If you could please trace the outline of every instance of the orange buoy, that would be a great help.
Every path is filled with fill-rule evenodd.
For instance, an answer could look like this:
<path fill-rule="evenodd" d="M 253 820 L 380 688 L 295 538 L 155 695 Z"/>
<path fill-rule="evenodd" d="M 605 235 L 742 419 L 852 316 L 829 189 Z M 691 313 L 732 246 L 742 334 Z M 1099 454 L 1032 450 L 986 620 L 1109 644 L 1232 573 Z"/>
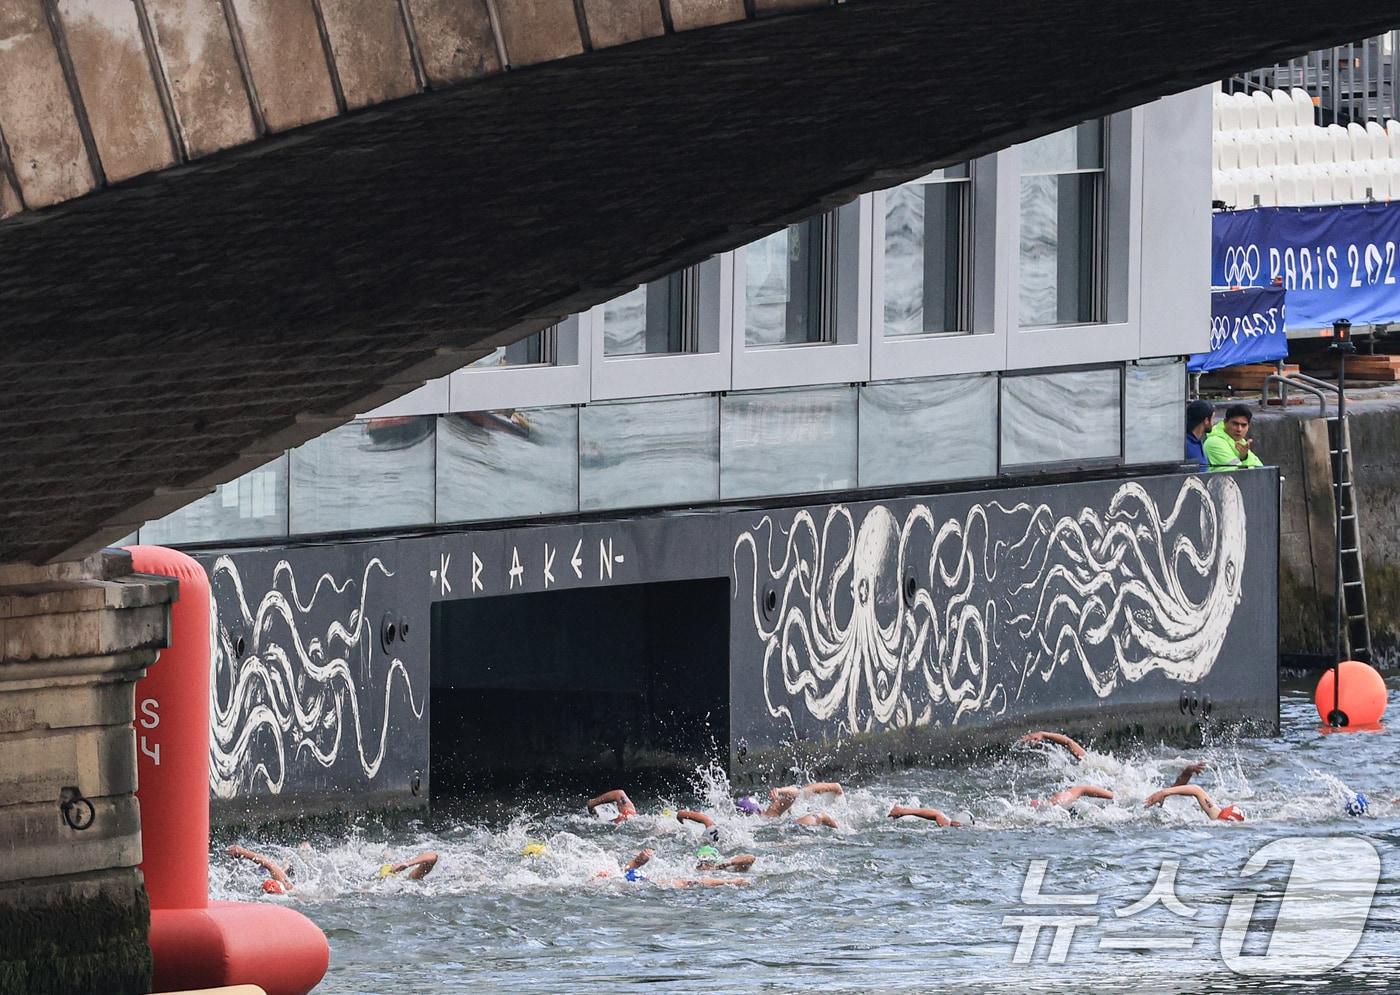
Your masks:
<path fill-rule="evenodd" d="M 1357 660 L 1347 660 L 1326 670 L 1319 681 L 1314 696 L 1314 702 L 1321 720 L 1330 725 L 1334 708 L 1341 712 L 1337 726 L 1366 726 L 1378 723 L 1387 707 L 1388 693 L 1384 678 L 1372 667 Z M 1340 691 L 1333 687 L 1340 669 Z"/>

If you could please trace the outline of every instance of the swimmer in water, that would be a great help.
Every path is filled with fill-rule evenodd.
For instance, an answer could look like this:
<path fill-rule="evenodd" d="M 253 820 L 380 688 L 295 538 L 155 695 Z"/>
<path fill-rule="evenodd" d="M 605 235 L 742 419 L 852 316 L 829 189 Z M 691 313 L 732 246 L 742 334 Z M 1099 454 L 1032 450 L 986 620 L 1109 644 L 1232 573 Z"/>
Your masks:
<path fill-rule="evenodd" d="M 1076 760 L 1082 760 L 1087 752 L 1080 744 L 1073 739 L 1063 734 L 1044 731 L 1035 731 L 1022 736 L 1017 742 L 1028 745 L 1037 743 L 1046 742 L 1063 747 Z"/>
<path fill-rule="evenodd" d="M 286 894 L 296 889 L 292 878 L 294 872 L 290 865 L 284 866 L 265 855 L 251 850 L 240 845 L 230 845 L 225 852 L 232 857 L 249 861 L 258 865 L 267 876 L 262 883 L 262 890 L 269 894 Z"/>
<path fill-rule="evenodd" d="M 653 883 L 667 887 L 683 888 L 696 887 L 737 887 L 746 886 L 751 882 L 743 878 L 694 877 L 686 878 L 653 879 Z M 622 877 L 628 882 L 637 883 L 652 880 L 642 871 L 642 867 L 648 863 L 654 855 L 654 850 L 645 847 L 623 868 Z M 610 872 L 604 871 L 594 877 L 605 878 L 612 876 Z"/>
<path fill-rule="evenodd" d="M 620 824 L 638 815 L 637 809 L 623 789 L 615 789 L 597 796 L 586 803 L 587 810 L 590 815 L 596 815 L 596 809 L 600 806 L 606 804 L 615 804 L 618 815 L 612 820 L 613 824 Z"/>
<path fill-rule="evenodd" d="M 769 790 L 769 804 L 765 808 L 754 796 L 745 796 L 736 800 L 736 810 L 745 815 L 759 815 L 769 818 L 778 818 L 786 814 L 800 797 L 810 797 L 818 795 L 843 796 L 845 791 L 838 782 L 811 782 L 801 787 L 793 785 Z M 809 813 L 793 819 L 794 824 L 807 827 L 823 826 L 834 829 L 840 828 L 834 818 L 825 812 L 813 814 Z"/>
<path fill-rule="evenodd" d="M 379 878 L 387 878 L 408 871 L 407 879 L 417 881 L 424 879 L 433 869 L 439 859 L 437 853 L 430 851 L 425 851 L 407 861 L 399 863 L 387 863 L 381 866 L 379 873 Z"/>
<path fill-rule="evenodd" d="M 1080 784 L 1055 793 L 1043 800 L 1039 799 L 1033 799 L 1030 804 L 1034 808 L 1055 807 L 1062 807 L 1073 812 L 1075 804 L 1084 797 L 1113 801 L 1115 797 L 1112 791 L 1094 785 Z"/>
<path fill-rule="evenodd" d="M 703 846 L 697 854 L 699 860 L 696 870 L 723 870 L 748 871 L 756 859 L 755 855 L 741 854 L 728 858 L 722 858 L 714 846 Z M 719 843 L 720 831 L 713 818 L 702 812 L 691 810 L 681 810 L 676 813 L 677 822 L 694 822 L 704 827 L 706 837 L 714 843 Z"/>
<path fill-rule="evenodd" d="M 940 810 L 932 808 L 920 808 L 894 805 L 888 813 L 888 818 L 895 819 L 906 817 L 914 817 L 934 822 L 941 827 L 960 827 L 963 823 L 952 819 Z"/>
<path fill-rule="evenodd" d="M 1230 804 L 1223 807 L 1216 805 L 1202 787 L 1188 783 L 1193 775 L 1202 772 L 1207 766 L 1203 763 L 1193 763 L 1184 768 L 1173 785 L 1155 792 L 1146 799 L 1145 808 L 1161 805 L 1166 798 L 1173 796 L 1185 796 L 1194 798 L 1200 807 L 1211 820 L 1230 822 L 1245 822 L 1245 813 L 1236 805 Z"/>

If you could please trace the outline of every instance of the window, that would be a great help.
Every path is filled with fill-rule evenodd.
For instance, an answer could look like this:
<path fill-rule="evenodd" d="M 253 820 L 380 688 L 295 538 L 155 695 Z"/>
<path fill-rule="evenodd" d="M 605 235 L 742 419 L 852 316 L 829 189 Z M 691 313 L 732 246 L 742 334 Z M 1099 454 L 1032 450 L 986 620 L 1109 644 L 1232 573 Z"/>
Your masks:
<path fill-rule="evenodd" d="M 887 337 L 968 331 L 971 327 L 970 303 L 971 223 L 971 176 L 969 164 L 965 162 L 936 171 L 916 181 L 885 192 L 884 329 Z"/>
<path fill-rule="evenodd" d="M 558 325 L 554 325 L 507 345 L 496 348 L 493 352 L 471 363 L 468 368 L 509 368 L 527 366 L 552 365 L 556 362 L 557 352 Z"/>
<path fill-rule="evenodd" d="M 750 347 L 798 345 L 833 341 L 836 244 L 837 222 L 834 212 L 805 220 L 748 245 L 745 254 L 745 344 Z"/>
<path fill-rule="evenodd" d="M 1000 452 L 1002 468 L 1043 464 L 1098 464 L 1119 459 L 1122 452 L 1122 369 L 1114 367 L 1002 376 L 1000 414 Z"/>
<path fill-rule="evenodd" d="M 1021 148 L 1019 305 L 1021 327 L 1091 323 L 1103 320 L 1105 132 L 1103 120 L 1094 120 L 1025 144 Z"/>
<path fill-rule="evenodd" d="M 605 357 L 687 353 L 696 351 L 697 301 L 695 273 L 687 269 L 643 285 L 607 303 L 603 309 L 603 340 Z"/>

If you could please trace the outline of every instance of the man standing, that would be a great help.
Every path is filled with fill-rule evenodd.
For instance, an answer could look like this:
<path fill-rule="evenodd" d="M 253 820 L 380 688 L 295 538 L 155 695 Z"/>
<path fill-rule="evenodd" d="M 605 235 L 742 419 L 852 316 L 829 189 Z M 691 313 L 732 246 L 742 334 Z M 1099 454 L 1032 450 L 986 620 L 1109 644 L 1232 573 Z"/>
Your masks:
<path fill-rule="evenodd" d="M 1253 413 L 1248 406 L 1236 404 L 1227 409 L 1223 422 L 1215 425 L 1205 437 L 1204 450 L 1211 472 L 1232 471 L 1245 468 L 1262 466 L 1262 462 L 1252 449 L 1252 440 L 1248 437 Z"/>
<path fill-rule="evenodd" d="M 1210 469 L 1204 449 L 1204 438 L 1212 427 L 1214 409 L 1210 402 L 1198 399 L 1188 403 L 1186 410 L 1185 458 L 1196 462 L 1203 473 Z"/>

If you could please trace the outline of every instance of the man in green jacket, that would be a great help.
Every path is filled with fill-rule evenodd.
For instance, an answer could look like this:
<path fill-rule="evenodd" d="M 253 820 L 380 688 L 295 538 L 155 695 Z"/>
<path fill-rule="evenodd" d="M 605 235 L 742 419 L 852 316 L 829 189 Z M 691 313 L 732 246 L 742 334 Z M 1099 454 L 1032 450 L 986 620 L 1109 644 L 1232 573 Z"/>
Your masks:
<path fill-rule="evenodd" d="M 1204 450 L 1211 472 L 1232 471 L 1244 468 L 1261 466 L 1262 462 L 1253 450 L 1249 432 L 1253 414 L 1249 407 L 1237 404 L 1228 408 L 1223 420 L 1215 425 L 1205 437 Z"/>

